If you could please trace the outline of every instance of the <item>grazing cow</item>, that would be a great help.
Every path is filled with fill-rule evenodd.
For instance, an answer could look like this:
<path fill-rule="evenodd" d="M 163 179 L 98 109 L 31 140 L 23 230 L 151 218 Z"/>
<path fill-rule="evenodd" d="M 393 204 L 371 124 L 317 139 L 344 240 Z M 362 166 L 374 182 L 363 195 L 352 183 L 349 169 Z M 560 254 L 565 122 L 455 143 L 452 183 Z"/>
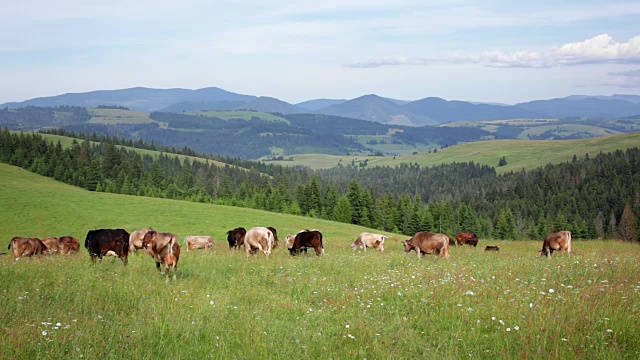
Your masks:
<path fill-rule="evenodd" d="M 185 242 L 187 247 L 187 251 L 195 249 L 207 249 L 213 247 L 213 240 L 211 236 L 185 236 Z"/>
<path fill-rule="evenodd" d="M 558 231 L 560 232 L 551 233 L 546 236 L 540 254 L 549 258 L 552 256 L 553 251 L 571 252 L 571 231 Z"/>
<path fill-rule="evenodd" d="M 292 253 L 293 245 L 297 234 L 288 234 L 285 241 L 285 245 L 287 249 L 290 253 Z M 305 252 L 305 255 L 307 253 L 307 249 L 306 247 L 301 249 L 301 250 Z M 309 230 L 305 230 L 303 231 L 307 231 Z"/>
<path fill-rule="evenodd" d="M 274 249 L 278 246 L 279 242 L 279 240 L 277 234 L 277 230 L 273 227 L 267 227 L 267 229 L 268 229 L 272 232 L 274 239 L 273 249 Z"/>
<path fill-rule="evenodd" d="M 403 241 L 404 249 L 405 253 L 415 250 L 419 258 L 424 254 L 433 254 L 442 257 L 449 258 L 449 242 L 450 238 L 445 234 L 439 233 L 435 234 L 430 232 L 417 232 L 412 239 Z"/>
<path fill-rule="evenodd" d="M 148 228 L 136 230 L 131 233 L 129 239 L 129 251 L 132 252 L 143 249 L 142 241 L 146 233 L 153 230 L 150 226 Z"/>
<path fill-rule="evenodd" d="M 48 237 L 42 240 L 43 244 L 44 243 L 48 250 L 49 254 L 54 253 L 52 252 L 57 252 L 60 250 L 60 246 L 59 239 L 56 237 Z"/>
<path fill-rule="evenodd" d="M 44 243 L 40 239 L 36 238 L 13 237 L 8 246 L 8 249 L 12 249 L 14 260 L 17 260 L 21 257 L 29 257 L 35 255 L 46 254 L 48 253 L 48 249 Z"/>
<path fill-rule="evenodd" d="M 486 252 L 487 251 L 494 251 L 498 252 L 499 250 L 499 246 L 486 246 L 484 251 Z"/>
<path fill-rule="evenodd" d="M 237 248 L 238 250 L 244 243 L 244 239 L 247 232 L 245 228 L 243 227 L 238 227 L 227 232 L 227 240 L 229 244 L 229 249 Z"/>
<path fill-rule="evenodd" d="M 79 251 L 80 245 L 79 240 L 71 236 L 63 236 L 59 238 L 59 248 L 61 253 L 65 255 L 69 255 L 71 254 Z"/>
<path fill-rule="evenodd" d="M 99 229 L 97 230 L 90 230 L 87 235 L 84 245 L 88 251 L 92 261 L 102 260 L 102 257 L 106 255 L 108 251 L 113 251 L 123 262 L 126 266 L 128 262 L 129 242 L 130 234 L 123 229 Z"/>
<path fill-rule="evenodd" d="M 173 269 L 173 280 L 177 279 L 177 271 L 180 253 L 180 248 L 178 239 L 176 235 L 171 233 L 159 233 L 150 229 L 145 235 L 143 239 L 143 247 L 151 257 L 155 260 L 158 271 L 162 272 L 161 265 L 164 267 L 167 283 L 169 280 L 169 274 L 172 267 Z"/>
<path fill-rule="evenodd" d="M 268 258 L 273 248 L 274 240 L 274 236 L 271 230 L 265 227 L 255 227 L 248 230 L 244 238 L 244 246 L 247 256 L 250 254 L 254 254 L 258 251 L 263 251 Z"/>
<path fill-rule="evenodd" d="M 387 236 L 379 234 L 365 232 L 361 232 L 358 237 L 351 245 L 351 246 L 354 251 L 358 249 L 362 249 L 366 252 L 367 247 L 373 248 L 381 252 L 384 252 L 384 242 Z"/>
<path fill-rule="evenodd" d="M 478 238 L 476 234 L 472 232 L 460 232 L 456 234 L 456 238 L 457 244 L 458 245 L 460 246 L 464 244 L 471 245 L 475 247 L 478 243 Z"/>
<path fill-rule="evenodd" d="M 323 238 L 322 233 L 318 230 L 304 230 L 296 234 L 291 250 L 289 248 L 290 255 L 294 256 L 298 254 L 302 251 L 306 251 L 307 248 L 314 248 L 317 256 L 324 254 Z"/>

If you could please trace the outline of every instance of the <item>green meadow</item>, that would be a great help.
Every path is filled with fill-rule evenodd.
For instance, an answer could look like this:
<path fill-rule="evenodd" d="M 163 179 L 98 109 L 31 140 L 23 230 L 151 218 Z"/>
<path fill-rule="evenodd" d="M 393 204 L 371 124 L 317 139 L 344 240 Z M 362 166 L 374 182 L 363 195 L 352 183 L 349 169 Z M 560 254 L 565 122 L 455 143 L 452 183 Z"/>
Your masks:
<path fill-rule="evenodd" d="M 386 156 L 341 156 L 321 154 L 305 154 L 285 155 L 285 158 L 293 158 L 293 161 L 272 161 L 268 162 L 290 166 L 307 166 L 313 169 L 320 169 L 349 164 L 353 161 L 358 162 L 367 160 L 369 166 L 395 166 L 403 163 L 408 164 L 416 163 L 421 166 L 432 166 L 449 163 L 473 161 L 480 164 L 496 167 L 498 174 L 511 171 L 532 170 L 550 163 L 559 163 L 569 161 L 575 156 L 583 157 L 587 154 L 592 157 L 601 152 L 612 152 L 619 149 L 623 150 L 640 145 L 640 132 L 631 133 L 576 140 L 494 140 L 466 143 L 448 147 L 431 153 L 423 152 L 414 155 Z M 505 155 L 508 165 L 497 168 L 499 159 Z"/>
<path fill-rule="evenodd" d="M 199 111 L 186 112 L 186 114 L 190 115 L 210 117 L 214 117 L 225 120 L 239 119 L 244 120 L 250 120 L 253 118 L 258 118 L 267 121 L 278 122 L 282 122 L 290 124 L 290 121 L 285 118 L 269 113 L 256 111 L 242 110 L 203 110 Z"/>
<path fill-rule="evenodd" d="M 94 228 L 124 228 L 129 231 L 148 226 L 180 236 L 208 234 L 215 238 L 214 250 L 181 253 L 177 280 L 166 283 L 147 254 L 131 254 L 126 268 L 120 260 L 109 258 L 93 265 L 85 249 L 72 256 L 43 256 L 13 260 L 10 254 L 0 256 L 3 275 L 0 279 L 0 359 L 50 359 L 71 358 L 130 359 L 199 358 L 234 359 L 400 359 L 507 358 L 530 359 L 568 358 L 591 359 L 634 359 L 640 357 L 640 274 L 637 270 L 640 246 L 611 241 L 574 242 L 572 254 L 555 254 L 550 260 L 539 256 L 540 241 L 497 241 L 482 238 L 478 246 L 452 248 L 450 259 L 419 258 L 413 253 L 405 257 L 399 242 L 407 237 L 390 233 L 385 252 L 352 252 L 349 245 L 364 228 L 316 219 L 231 207 L 85 191 L 0 163 L 0 236 L 5 250 L 12 236 L 36 237 L 74 235 L 83 243 L 86 232 Z M 239 226 L 275 226 L 281 238 L 306 227 L 323 230 L 326 255 L 292 257 L 279 246 L 268 260 L 262 253 L 253 258 L 229 249 L 224 238 L 226 230 Z M 500 245 L 500 253 L 485 253 L 483 246 Z"/>

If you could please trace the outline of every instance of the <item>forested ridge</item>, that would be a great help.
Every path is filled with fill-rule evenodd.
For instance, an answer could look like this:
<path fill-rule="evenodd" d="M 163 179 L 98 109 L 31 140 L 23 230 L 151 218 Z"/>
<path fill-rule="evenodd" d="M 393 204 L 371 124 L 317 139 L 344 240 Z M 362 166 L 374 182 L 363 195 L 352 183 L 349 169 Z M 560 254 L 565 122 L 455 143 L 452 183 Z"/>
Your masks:
<path fill-rule="evenodd" d="M 144 148 L 155 148 L 153 144 L 102 136 L 99 143 L 90 143 L 91 135 L 75 141 L 69 149 L 52 143 L 38 134 L 12 133 L 7 129 L 0 131 L 0 161 L 24 168 L 88 190 L 179 199 L 247 207 L 332 219 L 410 235 L 418 231 L 440 231 L 452 234 L 459 231 L 474 231 L 485 237 L 508 239 L 540 239 L 551 230 L 570 229 L 576 238 L 621 238 L 637 241 L 637 216 L 640 206 L 640 149 L 636 148 L 589 157 L 575 156 L 573 161 L 527 171 L 497 175 L 493 168 L 468 162 L 424 168 L 414 165 L 404 165 L 397 167 L 362 168 L 357 166 L 344 166 L 315 172 L 229 158 L 227 162 L 238 166 L 217 166 L 205 161 L 182 161 L 173 153 L 163 153 L 157 158 L 115 145 L 126 145 Z M 198 155 L 192 150 L 186 148 L 176 151 L 189 155 Z"/>

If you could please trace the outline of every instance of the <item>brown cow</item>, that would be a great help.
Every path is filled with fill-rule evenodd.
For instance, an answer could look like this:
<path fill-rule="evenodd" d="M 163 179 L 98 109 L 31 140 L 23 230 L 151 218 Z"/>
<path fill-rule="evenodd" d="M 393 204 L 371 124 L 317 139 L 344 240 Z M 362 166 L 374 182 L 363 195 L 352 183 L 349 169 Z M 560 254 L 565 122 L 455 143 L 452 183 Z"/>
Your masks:
<path fill-rule="evenodd" d="M 457 245 L 461 246 L 461 245 L 465 244 L 475 246 L 473 247 L 477 246 L 479 240 L 476 234 L 472 232 L 460 232 L 455 235 L 457 236 L 456 237 Z"/>
<path fill-rule="evenodd" d="M 59 238 L 59 248 L 61 253 L 65 255 L 69 255 L 71 254 L 79 251 L 80 245 L 79 240 L 71 236 L 63 236 Z"/>
<path fill-rule="evenodd" d="M 412 239 L 403 241 L 404 249 L 405 253 L 408 253 L 413 250 L 417 253 L 418 257 L 421 258 L 423 254 L 433 254 L 442 257 L 449 258 L 449 244 L 450 238 L 445 234 L 440 233 L 436 234 L 429 232 L 417 232 Z"/>
<path fill-rule="evenodd" d="M 56 253 L 60 250 L 60 246 L 59 239 L 56 237 L 48 237 L 42 240 L 43 244 L 44 243 L 48 250 L 50 254 L 56 252 Z"/>
<path fill-rule="evenodd" d="M 35 255 L 44 254 L 48 254 L 48 249 L 44 243 L 40 239 L 36 238 L 13 237 L 8 246 L 8 249 L 12 249 L 14 260 L 17 260 L 21 257 L 29 257 Z"/>
<path fill-rule="evenodd" d="M 289 249 L 290 255 L 294 256 L 298 254 L 302 251 L 306 251 L 307 248 L 314 248 L 317 256 L 324 254 L 323 238 L 322 233 L 318 230 L 304 230 L 296 234 L 293 244 L 292 248 Z"/>
<path fill-rule="evenodd" d="M 211 236 L 185 236 L 185 242 L 187 246 L 187 251 L 195 249 L 208 249 L 213 247 L 213 240 Z"/>
<path fill-rule="evenodd" d="M 146 233 L 153 230 L 150 226 L 148 228 L 136 230 L 131 233 L 129 239 L 129 250 L 130 252 L 134 252 L 138 250 L 143 249 L 142 241 Z"/>
<path fill-rule="evenodd" d="M 255 255 L 257 251 L 263 251 L 268 258 L 273 248 L 274 240 L 274 236 L 272 231 L 265 227 L 254 227 L 248 230 L 244 238 L 244 246 L 247 257 L 250 253 Z"/>
<path fill-rule="evenodd" d="M 553 251 L 560 251 L 570 253 L 571 251 L 571 231 L 559 231 L 557 232 L 548 234 L 545 238 L 542 249 L 538 252 L 542 255 L 551 258 Z"/>
<path fill-rule="evenodd" d="M 486 252 L 487 251 L 494 251 L 498 252 L 499 250 L 499 246 L 486 246 L 484 251 Z"/>
<path fill-rule="evenodd" d="M 242 246 L 244 245 L 244 238 L 246 234 L 246 229 L 242 227 L 239 227 L 234 229 L 227 231 L 227 240 L 229 245 L 229 249 L 237 248 L 238 249 Z"/>
<path fill-rule="evenodd" d="M 151 257 L 155 260 L 158 271 L 162 272 L 161 265 L 164 267 L 167 283 L 169 280 L 170 269 L 173 268 L 173 280 L 177 279 L 177 271 L 180 252 L 180 248 L 178 238 L 175 234 L 169 233 L 159 233 L 153 230 L 148 230 L 144 236 L 142 243 L 143 247 Z"/>
<path fill-rule="evenodd" d="M 362 249 L 366 252 L 367 246 L 376 249 L 377 251 L 384 252 L 384 242 L 387 236 L 379 234 L 365 232 L 361 232 L 358 237 L 351 245 L 352 248 L 355 252 L 357 249 Z"/>

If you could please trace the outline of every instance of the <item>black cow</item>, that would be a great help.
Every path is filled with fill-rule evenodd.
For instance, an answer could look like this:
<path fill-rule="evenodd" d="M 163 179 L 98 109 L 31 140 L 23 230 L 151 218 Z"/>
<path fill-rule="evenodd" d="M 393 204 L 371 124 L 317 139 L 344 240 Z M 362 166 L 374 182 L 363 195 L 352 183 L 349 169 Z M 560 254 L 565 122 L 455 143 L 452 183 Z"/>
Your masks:
<path fill-rule="evenodd" d="M 227 232 L 227 240 L 229 244 L 229 248 L 231 249 L 236 248 L 240 248 L 240 246 L 243 246 L 244 242 L 244 238 L 247 232 L 245 228 L 243 227 L 238 227 Z"/>
<path fill-rule="evenodd" d="M 306 230 L 298 233 L 295 238 L 292 248 L 289 249 L 291 255 L 294 256 L 298 254 L 302 251 L 306 251 L 307 248 L 314 248 L 317 256 L 319 256 L 324 253 L 324 249 L 322 239 L 322 232 L 315 230 Z"/>
<path fill-rule="evenodd" d="M 129 233 L 122 229 L 100 229 L 96 230 L 90 230 L 87 235 L 84 246 L 88 251 L 92 261 L 96 262 L 96 258 L 101 260 L 110 250 L 123 260 L 124 265 L 127 265 L 128 261 L 129 243 Z"/>
<path fill-rule="evenodd" d="M 272 233 L 274 237 L 274 241 L 273 246 L 272 248 L 274 249 L 278 246 L 279 242 L 277 234 L 277 230 L 273 227 L 267 227 Z"/>

